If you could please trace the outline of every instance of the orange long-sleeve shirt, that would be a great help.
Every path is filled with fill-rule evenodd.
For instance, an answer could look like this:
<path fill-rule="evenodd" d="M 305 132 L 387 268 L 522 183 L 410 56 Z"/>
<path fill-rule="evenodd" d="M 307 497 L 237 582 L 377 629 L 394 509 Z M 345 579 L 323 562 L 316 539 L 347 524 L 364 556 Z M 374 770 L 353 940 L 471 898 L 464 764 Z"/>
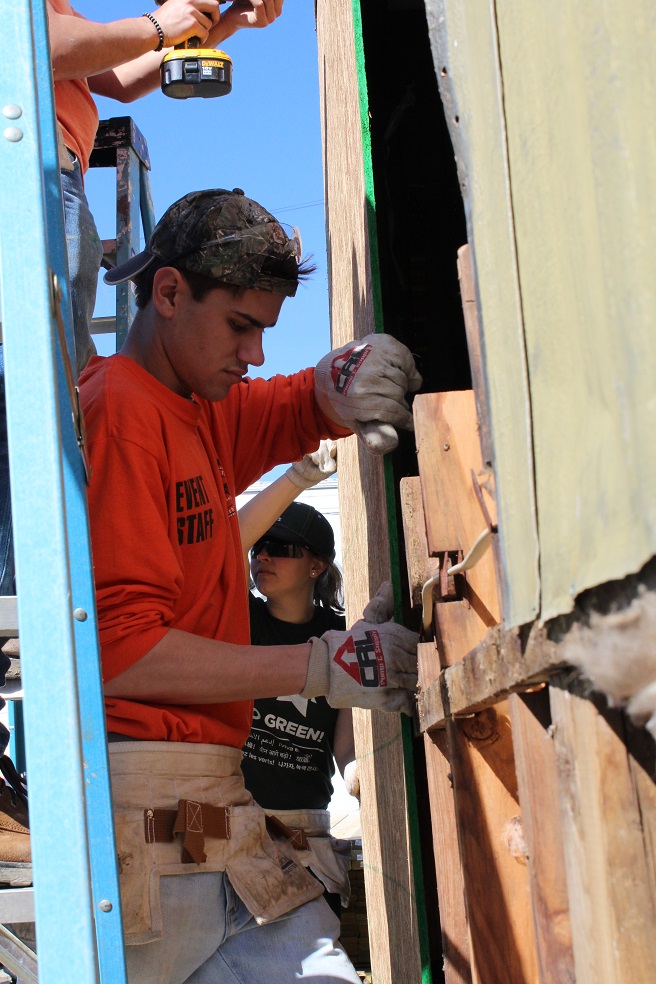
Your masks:
<path fill-rule="evenodd" d="M 54 82 L 55 107 L 57 119 L 62 131 L 65 145 L 79 158 L 82 174 L 87 171 L 98 125 L 98 112 L 86 79 L 71 79 Z M 49 0 L 56 13 L 72 16 L 83 17 L 71 7 L 69 0 Z"/>
<path fill-rule="evenodd" d="M 118 355 L 106 359 L 94 357 L 81 377 L 81 393 L 92 472 L 89 501 L 103 675 L 109 681 L 145 655 L 171 627 L 230 643 L 249 644 L 249 625 L 247 597 L 235 496 L 276 464 L 296 460 L 317 447 L 321 438 L 347 434 L 324 419 L 314 400 L 313 370 L 235 385 L 223 402 L 191 401 L 177 395 L 128 358 Z M 190 706 L 161 705 L 115 698 L 106 698 L 108 730 L 141 739 L 201 742 L 241 747 L 250 731 L 252 701 Z"/>

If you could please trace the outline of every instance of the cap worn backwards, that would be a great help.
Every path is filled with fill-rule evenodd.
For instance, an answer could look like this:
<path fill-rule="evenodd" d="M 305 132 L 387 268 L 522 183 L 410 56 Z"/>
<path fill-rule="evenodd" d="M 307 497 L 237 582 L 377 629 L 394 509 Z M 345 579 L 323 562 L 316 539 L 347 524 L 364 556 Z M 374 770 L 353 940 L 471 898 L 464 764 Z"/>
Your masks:
<path fill-rule="evenodd" d="M 327 557 L 332 561 L 335 557 L 335 544 L 334 535 L 331 525 L 324 515 L 308 504 L 295 502 L 288 507 L 266 533 L 265 537 L 299 544 L 318 556 Z"/>
<path fill-rule="evenodd" d="M 294 296 L 298 283 L 298 266 L 301 260 L 300 238 L 295 230 L 289 235 L 275 217 L 258 203 L 246 197 L 241 189 L 214 189 L 189 193 L 169 207 L 156 226 L 144 251 L 106 273 L 104 279 L 106 283 L 116 285 L 135 278 L 153 263 L 169 264 L 210 277 L 235 286 Z"/>

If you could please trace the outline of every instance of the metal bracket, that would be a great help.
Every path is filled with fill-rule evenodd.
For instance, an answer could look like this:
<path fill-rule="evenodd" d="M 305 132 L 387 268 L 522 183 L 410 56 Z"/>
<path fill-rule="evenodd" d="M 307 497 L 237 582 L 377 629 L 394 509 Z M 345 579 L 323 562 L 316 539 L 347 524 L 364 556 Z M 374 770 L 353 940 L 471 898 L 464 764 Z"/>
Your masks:
<path fill-rule="evenodd" d="M 454 567 L 450 566 L 450 557 L 455 555 L 459 564 L 462 560 L 462 551 L 446 551 L 439 557 L 439 570 L 425 582 L 422 588 L 422 632 L 424 640 L 429 639 L 432 625 L 433 594 L 436 586 L 439 590 L 439 601 L 444 603 L 463 600 L 458 592 L 453 579 Z"/>

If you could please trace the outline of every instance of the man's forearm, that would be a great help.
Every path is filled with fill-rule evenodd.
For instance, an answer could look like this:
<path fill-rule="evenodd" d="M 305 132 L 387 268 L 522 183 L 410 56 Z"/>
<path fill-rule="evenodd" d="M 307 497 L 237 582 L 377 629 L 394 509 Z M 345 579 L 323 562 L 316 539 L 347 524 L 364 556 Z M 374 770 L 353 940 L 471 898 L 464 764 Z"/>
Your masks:
<path fill-rule="evenodd" d="M 311 645 L 263 647 L 244 646 L 207 639 L 172 628 L 144 657 L 106 684 L 104 689 L 107 696 L 158 703 L 185 704 L 209 704 L 299 693 L 305 685 Z"/>
<path fill-rule="evenodd" d="M 153 24 L 146 18 L 140 17 L 125 19 L 106 24 L 95 23 L 77 17 L 60 14 L 50 10 L 49 17 L 49 31 L 54 81 L 85 78 L 101 74 L 154 50 L 158 43 L 158 36 Z"/>

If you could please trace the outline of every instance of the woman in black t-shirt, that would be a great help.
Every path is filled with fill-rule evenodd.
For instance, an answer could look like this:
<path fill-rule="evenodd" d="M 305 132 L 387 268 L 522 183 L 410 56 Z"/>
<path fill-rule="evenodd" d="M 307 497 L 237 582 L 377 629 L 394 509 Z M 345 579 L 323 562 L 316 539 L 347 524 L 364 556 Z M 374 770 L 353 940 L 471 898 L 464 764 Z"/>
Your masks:
<path fill-rule="evenodd" d="M 309 836 L 310 855 L 299 854 L 326 887 L 326 899 L 337 914 L 349 898 L 348 869 L 350 862 L 350 844 L 330 837 L 330 818 L 327 808 L 333 792 L 334 759 L 343 774 L 355 760 L 351 709 L 332 709 L 323 697 L 308 699 L 295 695 L 255 700 L 252 730 L 245 746 L 242 767 L 247 787 L 263 808 L 293 828 L 302 827 Z M 346 626 L 341 601 L 341 574 L 334 562 L 335 552 L 334 534 L 328 520 L 310 505 L 293 502 L 252 546 L 250 562 L 251 581 L 264 598 L 250 594 L 251 636 L 252 645 L 297 645 L 333 629 L 343 630 Z M 255 526 L 253 514 L 265 514 L 267 508 L 257 509 L 257 497 L 249 503 L 251 520 L 242 524 L 243 539 L 251 539 Z"/>
<path fill-rule="evenodd" d="M 266 600 L 250 595 L 251 639 L 253 645 L 298 645 L 331 629 L 343 630 L 346 626 L 340 602 L 341 575 L 334 562 L 334 536 L 331 526 L 322 514 L 304 503 L 293 503 L 254 546 L 251 553 L 251 573 L 254 585 Z M 245 748 L 243 768 L 248 788 L 265 808 L 326 810 L 332 795 L 333 755 L 342 769 L 354 758 L 350 709 L 334 710 L 322 696 L 309 700 L 297 696 L 256 700 L 252 731 Z"/>

